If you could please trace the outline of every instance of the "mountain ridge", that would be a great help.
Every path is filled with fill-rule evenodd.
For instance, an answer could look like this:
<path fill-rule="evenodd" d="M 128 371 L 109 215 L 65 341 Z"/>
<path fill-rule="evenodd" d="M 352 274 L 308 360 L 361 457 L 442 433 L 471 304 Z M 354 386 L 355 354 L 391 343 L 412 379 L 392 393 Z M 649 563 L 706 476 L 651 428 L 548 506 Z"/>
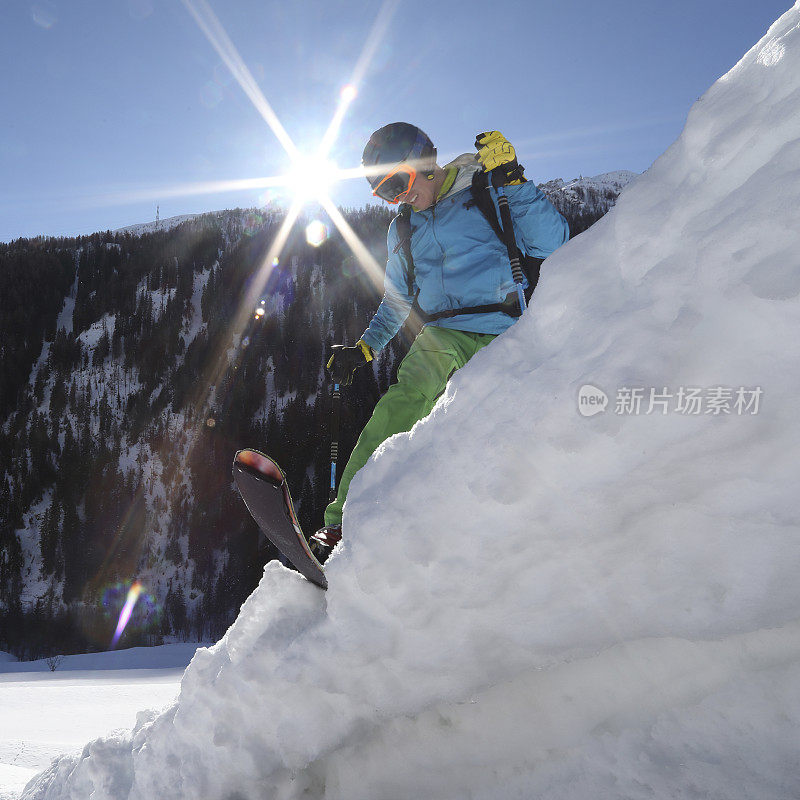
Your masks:
<path fill-rule="evenodd" d="M 558 199 L 558 193 L 567 193 L 582 190 L 588 197 L 593 191 L 599 195 L 605 192 L 606 205 L 601 213 L 606 213 L 622 190 L 640 175 L 628 170 L 618 170 L 589 177 L 581 177 L 568 180 L 558 178 L 537 184 L 548 196 L 551 200 Z M 221 218 L 233 214 L 240 213 L 242 209 L 225 209 L 214 211 L 209 211 L 174 216 L 148 222 L 134 224 L 115 229 L 112 233 L 139 235 L 161 231 L 167 231 L 181 224 L 209 215 Z M 244 213 L 262 213 L 278 210 L 273 205 L 249 209 Z M 579 198 L 573 194 L 571 200 L 580 202 Z"/>
<path fill-rule="evenodd" d="M 304 528 L 313 530 L 328 496 L 326 418 L 329 402 L 324 383 L 324 350 L 331 342 L 353 340 L 363 331 L 381 296 L 362 276 L 341 237 L 332 232 L 318 249 L 308 244 L 298 223 L 277 266 L 269 264 L 258 302 L 240 330 L 229 329 L 284 216 L 280 208 L 227 210 L 174 217 L 73 239 L 47 238 L 0 246 L 0 258 L 19 266 L 16 280 L 11 268 L 9 304 L 33 309 L 3 333 L 8 353 L 16 339 L 27 347 L 27 360 L 4 382 L 7 404 L 16 384 L 18 395 L 0 424 L 0 451 L 5 467 L 0 491 L 6 500 L 0 519 L 0 615 L 5 615 L 5 648 L 22 657 L 39 657 L 53 651 L 107 646 L 126 587 L 137 577 L 147 589 L 147 598 L 126 635 L 128 644 L 158 643 L 165 634 L 207 638 L 220 635 L 256 582 L 258 566 L 275 552 L 254 553 L 257 534 L 228 482 L 232 443 L 258 445 L 286 464 Z M 342 464 L 379 395 L 386 390 L 413 333 L 409 331 L 385 350 L 349 395 L 343 421 Z M 345 215 L 380 264 L 386 260 L 385 235 L 392 209 L 372 206 Z M 608 192 L 597 205 L 565 209 L 573 227 L 602 216 L 617 198 Z M 59 287 L 47 309 L 37 310 L 36 284 L 55 282 L 36 271 L 59 269 Z M 208 506 L 198 507 L 198 497 L 213 498 Z M 557 206 L 564 198 L 556 189 L 552 197 Z M 307 431 L 299 442 L 289 431 Z M 223 520 L 235 520 L 232 534 Z"/>

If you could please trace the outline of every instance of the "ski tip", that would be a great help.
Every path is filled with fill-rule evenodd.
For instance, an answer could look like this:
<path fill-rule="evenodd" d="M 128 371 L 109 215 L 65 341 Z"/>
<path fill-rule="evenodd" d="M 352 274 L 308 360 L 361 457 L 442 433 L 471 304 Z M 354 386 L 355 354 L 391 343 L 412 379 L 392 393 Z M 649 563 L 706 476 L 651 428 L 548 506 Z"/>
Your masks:
<path fill-rule="evenodd" d="M 327 578 L 323 575 L 313 578 L 307 578 L 308 580 L 322 590 L 327 591 L 328 587 L 328 583 Z"/>
<path fill-rule="evenodd" d="M 277 463 L 267 456 L 257 451 L 248 449 L 237 451 L 234 462 L 254 470 L 274 482 L 281 483 L 284 479 L 284 475 Z"/>

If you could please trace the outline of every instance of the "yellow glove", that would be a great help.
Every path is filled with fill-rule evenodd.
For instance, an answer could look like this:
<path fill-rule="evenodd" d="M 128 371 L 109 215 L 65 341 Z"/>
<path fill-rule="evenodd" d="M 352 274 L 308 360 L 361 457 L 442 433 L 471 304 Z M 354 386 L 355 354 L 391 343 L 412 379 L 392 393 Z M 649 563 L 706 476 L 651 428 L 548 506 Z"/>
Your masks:
<path fill-rule="evenodd" d="M 505 185 L 517 185 L 525 181 L 522 167 L 518 164 L 514 148 L 499 131 L 482 132 L 476 136 L 475 146 L 478 150 L 477 157 L 486 172 L 497 170 L 504 178 L 501 183 Z"/>

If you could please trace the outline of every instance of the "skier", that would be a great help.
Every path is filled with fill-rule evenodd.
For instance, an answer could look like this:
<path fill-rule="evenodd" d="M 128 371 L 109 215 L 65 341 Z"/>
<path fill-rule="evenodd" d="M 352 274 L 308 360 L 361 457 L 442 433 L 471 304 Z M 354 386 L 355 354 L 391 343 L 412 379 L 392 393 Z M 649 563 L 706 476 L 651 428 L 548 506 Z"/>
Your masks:
<path fill-rule="evenodd" d="M 321 563 L 340 540 L 343 508 L 352 478 L 382 442 L 397 432 L 407 431 L 430 412 L 454 372 L 519 318 L 521 312 L 507 250 L 490 221 L 497 210 L 497 189 L 483 186 L 489 205 L 476 188 L 477 180 L 491 172 L 494 187 L 502 185 L 510 207 L 517 244 L 529 268 L 524 283 L 528 296 L 535 283 L 540 263 L 569 238 L 568 224 L 534 183 L 526 181 L 512 145 L 497 131 L 480 134 L 476 140 L 477 154 L 464 154 L 442 168 L 436 162 L 436 149 L 427 135 L 415 125 L 397 121 L 373 132 L 363 152 L 362 163 L 374 195 L 391 204 L 402 204 L 387 233 L 388 257 L 383 298 L 369 326 L 354 346 L 334 345 L 327 366 L 335 383 L 349 386 L 356 369 L 370 363 L 378 352 L 394 337 L 411 313 L 419 315 L 424 326 L 399 366 L 397 381 L 378 402 L 356 445 L 341 476 L 337 497 L 325 510 L 324 526 L 309 540 Z"/>

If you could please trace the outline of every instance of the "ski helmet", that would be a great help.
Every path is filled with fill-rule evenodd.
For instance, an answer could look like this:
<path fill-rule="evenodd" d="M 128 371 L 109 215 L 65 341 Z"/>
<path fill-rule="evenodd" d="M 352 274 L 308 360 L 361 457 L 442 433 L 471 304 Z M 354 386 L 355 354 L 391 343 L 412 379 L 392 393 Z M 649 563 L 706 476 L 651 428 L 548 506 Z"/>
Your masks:
<path fill-rule="evenodd" d="M 396 203 L 408 190 L 416 174 L 416 169 L 420 161 L 435 161 L 437 151 L 429 137 L 419 127 L 403 122 L 395 122 L 381 128 L 373 133 L 363 151 L 362 164 L 374 194 L 391 203 Z M 420 170 L 427 176 L 433 177 L 433 170 Z"/>

